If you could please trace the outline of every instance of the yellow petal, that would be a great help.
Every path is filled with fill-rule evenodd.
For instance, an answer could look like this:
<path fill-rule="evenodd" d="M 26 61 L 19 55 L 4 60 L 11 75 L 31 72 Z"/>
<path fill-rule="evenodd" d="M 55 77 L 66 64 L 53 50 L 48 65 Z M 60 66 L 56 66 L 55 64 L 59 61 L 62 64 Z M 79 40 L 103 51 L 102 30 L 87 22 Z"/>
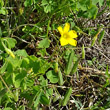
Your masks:
<path fill-rule="evenodd" d="M 63 33 L 63 30 L 61 26 L 59 26 L 58 29 L 58 30 L 62 36 Z"/>
<path fill-rule="evenodd" d="M 70 24 L 68 23 L 66 23 L 64 29 L 64 33 L 67 33 L 68 32 L 70 28 Z"/>
<path fill-rule="evenodd" d="M 67 45 L 68 44 L 68 40 L 63 37 L 62 38 L 61 36 L 60 41 L 61 46 Z"/>
<path fill-rule="evenodd" d="M 68 39 L 68 43 L 73 46 L 76 46 L 77 45 L 77 41 L 73 39 L 69 38 L 71 39 Z"/>
<path fill-rule="evenodd" d="M 76 32 L 77 31 L 72 30 L 68 32 L 69 36 L 72 38 L 77 38 L 78 36 Z"/>

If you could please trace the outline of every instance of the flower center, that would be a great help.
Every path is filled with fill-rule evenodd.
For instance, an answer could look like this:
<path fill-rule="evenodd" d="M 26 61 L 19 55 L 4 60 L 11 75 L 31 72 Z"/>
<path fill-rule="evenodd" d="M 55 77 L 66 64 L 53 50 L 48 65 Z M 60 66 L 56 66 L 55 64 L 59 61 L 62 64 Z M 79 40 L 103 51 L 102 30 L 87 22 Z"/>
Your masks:
<path fill-rule="evenodd" d="M 63 36 L 65 39 L 69 38 L 69 37 L 68 33 L 64 33 Z"/>

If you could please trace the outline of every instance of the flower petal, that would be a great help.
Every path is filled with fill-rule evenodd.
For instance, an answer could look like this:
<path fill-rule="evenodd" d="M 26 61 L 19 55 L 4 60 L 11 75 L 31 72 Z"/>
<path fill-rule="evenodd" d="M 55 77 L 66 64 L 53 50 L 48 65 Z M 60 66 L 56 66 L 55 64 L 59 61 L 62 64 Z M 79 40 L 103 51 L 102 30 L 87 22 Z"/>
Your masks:
<path fill-rule="evenodd" d="M 61 46 L 67 45 L 68 44 L 68 40 L 63 37 L 62 38 L 61 36 L 60 41 Z"/>
<path fill-rule="evenodd" d="M 70 24 L 68 23 L 66 23 L 64 27 L 64 33 L 67 33 L 68 32 L 70 28 Z"/>
<path fill-rule="evenodd" d="M 77 45 L 77 41 L 73 39 L 69 38 L 71 39 L 68 39 L 68 43 L 73 46 L 76 46 Z"/>
<path fill-rule="evenodd" d="M 58 30 L 62 36 L 63 33 L 63 30 L 61 26 L 59 26 L 58 29 Z"/>
<path fill-rule="evenodd" d="M 77 31 L 72 30 L 68 32 L 69 36 L 72 38 L 77 38 L 78 36 L 76 32 Z"/>

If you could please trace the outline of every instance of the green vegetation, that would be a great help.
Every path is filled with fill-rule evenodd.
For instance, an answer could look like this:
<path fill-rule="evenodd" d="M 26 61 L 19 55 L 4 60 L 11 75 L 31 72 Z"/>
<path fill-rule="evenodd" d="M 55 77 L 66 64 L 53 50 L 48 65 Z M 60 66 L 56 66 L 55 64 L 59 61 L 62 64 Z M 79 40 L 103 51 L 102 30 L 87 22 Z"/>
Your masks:
<path fill-rule="evenodd" d="M 110 109 L 110 43 L 110 0 L 0 0 L 0 110 L 103 110 Z M 71 29 L 68 31 L 69 27 Z M 68 41 L 66 43 L 65 39 Z M 70 41 L 74 40 L 74 42 Z"/>

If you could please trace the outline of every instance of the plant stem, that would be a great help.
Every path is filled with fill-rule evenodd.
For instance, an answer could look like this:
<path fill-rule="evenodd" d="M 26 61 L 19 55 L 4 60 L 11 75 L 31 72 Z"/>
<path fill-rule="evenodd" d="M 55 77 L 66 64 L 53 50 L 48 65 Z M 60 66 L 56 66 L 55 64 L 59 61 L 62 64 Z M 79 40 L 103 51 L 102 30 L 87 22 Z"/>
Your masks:
<path fill-rule="evenodd" d="M 0 74 L 0 78 L 6 87 L 9 92 L 12 96 L 14 99 L 14 96 L 10 89 L 9 88 L 4 80 Z"/>

